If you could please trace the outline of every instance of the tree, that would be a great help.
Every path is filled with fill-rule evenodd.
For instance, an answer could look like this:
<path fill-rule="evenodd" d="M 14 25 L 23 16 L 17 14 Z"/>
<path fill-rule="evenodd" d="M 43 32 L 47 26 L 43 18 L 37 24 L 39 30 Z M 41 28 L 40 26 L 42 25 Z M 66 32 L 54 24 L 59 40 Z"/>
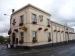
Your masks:
<path fill-rule="evenodd" d="M 5 38 L 2 36 L 0 36 L 0 42 L 2 45 L 5 41 Z"/>

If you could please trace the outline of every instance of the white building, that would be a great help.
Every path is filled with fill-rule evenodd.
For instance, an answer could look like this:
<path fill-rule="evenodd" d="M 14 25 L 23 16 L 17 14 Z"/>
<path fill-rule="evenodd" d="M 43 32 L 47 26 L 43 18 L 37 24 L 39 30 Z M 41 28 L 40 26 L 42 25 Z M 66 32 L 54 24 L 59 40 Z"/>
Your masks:
<path fill-rule="evenodd" d="M 28 4 L 28 5 L 14 12 L 14 10 L 11 16 L 10 23 L 10 32 L 9 30 L 10 40 L 11 40 L 10 43 L 12 45 L 20 46 L 35 47 L 33 46 L 47 45 L 59 43 L 61 43 L 59 44 L 73 40 L 75 40 L 74 33 L 74 29 L 60 24 L 54 22 L 50 20 L 51 16 L 52 15 L 48 13 L 32 5 Z"/>

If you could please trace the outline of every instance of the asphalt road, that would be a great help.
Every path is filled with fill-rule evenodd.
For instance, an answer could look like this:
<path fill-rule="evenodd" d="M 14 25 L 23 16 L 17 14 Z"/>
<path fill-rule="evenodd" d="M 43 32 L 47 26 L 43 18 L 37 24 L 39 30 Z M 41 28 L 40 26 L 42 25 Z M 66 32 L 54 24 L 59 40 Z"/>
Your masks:
<path fill-rule="evenodd" d="M 66 45 L 54 47 L 51 47 L 38 49 L 33 49 L 29 50 L 23 49 L 7 49 L 5 45 L 0 45 L 0 56 L 75 56 L 75 44 L 70 44 Z"/>

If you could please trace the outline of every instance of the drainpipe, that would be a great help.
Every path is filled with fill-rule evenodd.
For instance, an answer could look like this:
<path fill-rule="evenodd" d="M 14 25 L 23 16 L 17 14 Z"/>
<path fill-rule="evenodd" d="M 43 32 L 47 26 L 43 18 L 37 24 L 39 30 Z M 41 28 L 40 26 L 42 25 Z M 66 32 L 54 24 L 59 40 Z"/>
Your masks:
<path fill-rule="evenodd" d="M 68 43 L 69 41 L 69 29 L 68 31 Z"/>
<path fill-rule="evenodd" d="M 14 13 L 15 9 L 12 9 L 12 15 Z"/>
<path fill-rule="evenodd" d="M 56 44 L 57 42 L 57 30 L 56 31 Z M 57 29 L 57 27 L 55 24 L 55 29 Z"/>

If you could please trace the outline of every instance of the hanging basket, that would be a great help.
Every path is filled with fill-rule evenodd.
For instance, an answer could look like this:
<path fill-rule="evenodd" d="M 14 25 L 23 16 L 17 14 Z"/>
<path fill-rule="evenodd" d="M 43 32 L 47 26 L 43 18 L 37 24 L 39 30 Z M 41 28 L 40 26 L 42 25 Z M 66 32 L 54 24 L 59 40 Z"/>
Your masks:
<path fill-rule="evenodd" d="M 14 29 L 14 31 L 18 32 L 18 29 Z"/>
<path fill-rule="evenodd" d="M 24 25 L 24 27 L 22 27 L 22 30 L 27 31 L 27 29 Z"/>
<path fill-rule="evenodd" d="M 16 22 L 11 23 L 14 25 L 15 25 Z"/>
<path fill-rule="evenodd" d="M 38 30 L 42 30 L 41 26 L 39 29 L 38 27 Z"/>
<path fill-rule="evenodd" d="M 32 24 L 37 24 L 37 22 L 35 21 L 33 21 Z"/>
<path fill-rule="evenodd" d="M 20 23 L 19 26 L 23 26 L 23 23 Z"/>
<path fill-rule="evenodd" d="M 56 32 L 60 32 L 60 30 L 59 30 Z"/>
<path fill-rule="evenodd" d="M 54 32 L 58 31 L 56 30 L 55 28 Z"/>
<path fill-rule="evenodd" d="M 47 28 L 43 30 L 45 31 L 49 30 L 47 29 Z"/>
<path fill-rule="evenodd" d="M 64 33 L 68 33 L 68 31 L 67 31 Z"/>
<path fill-rule="evenodd" d="M 50 27 L 50 25 L 47 25 L 47 27 Z"/>

